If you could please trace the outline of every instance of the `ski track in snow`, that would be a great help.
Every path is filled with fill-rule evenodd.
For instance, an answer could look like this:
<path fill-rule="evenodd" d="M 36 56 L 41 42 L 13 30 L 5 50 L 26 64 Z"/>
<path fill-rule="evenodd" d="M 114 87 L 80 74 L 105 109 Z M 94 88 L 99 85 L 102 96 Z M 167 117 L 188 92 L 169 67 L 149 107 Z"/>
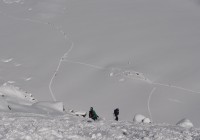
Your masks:
<path fill-rule="evenodd" d="M 152 114 L 150 108 L 150 103 L 152 96 L 156 89 L 156 87 L 154 87 L 149 95 L 148 102 L 147 107 L 148 105 L 148 110 L 151 121 L 153 122 L 153 119 Z"/>
<path fill-rule="evenodd" d="M 173 88 L 185 91 L 189 92 L 187 93 L 190 94 L 197 94 L 195 93 L 200 94 L 200 92 L 198 91 L 196 91 L 182 87 L 177 86 L 173 85 L 170 85 L 159 83 L 154 82 L 151 84 L 161 86 L 172 88 Z"/>
<path fill-rule="evenodd" d="M 95 65 L 91 64 L 78 61 L 75 61 L 67 59 L 64 61 L 71 63 L 79 64 L 82 65 L 96 69 L 104 70 L 105 68 Z"/>
<path fill-rule="evenodd" d="M 53 100 L 56 101 L 56 99 L 53 93 L 52 89 L 52 85 L 53 81 L 57 74 L 60 68 L 61 64 L 63 61 L 66 56 L 67 58 L 67 56 L 73 48 L 74 46 L 73 41 L 72 44 L 70 48 L 61 58 L 58 65 L 56 70 L 51 79 L 49 85 L 49 89 L 51 93 Z"/>

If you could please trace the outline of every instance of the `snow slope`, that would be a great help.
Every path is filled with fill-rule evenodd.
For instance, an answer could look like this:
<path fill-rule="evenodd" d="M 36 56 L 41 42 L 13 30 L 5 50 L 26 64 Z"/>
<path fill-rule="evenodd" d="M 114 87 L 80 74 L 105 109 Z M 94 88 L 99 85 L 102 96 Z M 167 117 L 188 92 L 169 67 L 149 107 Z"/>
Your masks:
<path fill-rule="evenodd" d="M 139 124 L 131 122 L 125 121 L 121 121 L 119 122 L 102 120 L 94 122 L 88 122 L 88 119 L 80 117 L 66 113 L 65 115 L 45 115 L 29 113 L 6 113 L 0 112 L 0 126 L 1 124 L 0 133 L 0 139 L 5 140 L 17 139 L 30 140 L 40 140 L 44 139 L 53 140 L 57 139 L 62 140 L 62 139 L 77 140 L 110 140 L 116 139 L 117 140 L 199 140 L 200 136 L 200 130 L 194 128 L 188 129 L 177 126 L 165 124 Z"/>
<path fill-rule="evenodd" d="M 39 101 L 33 97 L 33 95 L 25 91 L 24 91 L 18 87 L 12 86 L 14 85 L 8 85 L 7 83 L 1 86 L 0 87 L 0 111 L 13 112 L 24 112 L 37 113 L 41 113 L 48 114 L 46 113 L 57 114 L 62 114 L 64 110 L 64 106 L 62 102 L 43 101 Z"/>
<path fill-rule="evenodd" d="M 92 105 L 99 115 L 109 119 L 112 118 L 113 109 L 117 107 L 120 109 L 120 120 L 132 120 L 134 115 L 138 113 L 153 119 L 154 122 L 166 122 L 174 124 L 181 118 L 189 118 L 198 128 L 200 125 L 200 114 L 199 110 L 200 96 L 200 81 L 199 77 L 200 73 L 200 65 L 198 64 L 200 48 L 200 29 L 200 15 L 199 0 L 122 0 L 32 0 L 0 0 L 0 66 L 0 84 L 7 82 L 28 90 L 40 101 L 52 100 L 52 96 L 50 90 L 54 93 L 55 99 L 63 101 L 68 108 L 72 108 L 76 110 L 88 110 Z M 53 80 L 50 85 L 51 77 Z"/>
<path fill-rule="evenodd" d="M 200 138 L 200 130 L 193 127 L 193 125 L 188 119 L 184 119 L 178 122 L 177 125 L 159 124 L 151 123 L 149 119 L 139 114 L 135 116 L 133 122 L 127 121 L 108 121 L 102 118 L 95 122 L 87 118 L 86 113 L 87 112 L 73 111 L 68 112 L 64 110 L 64 106 L 62 102 L 43 101 L 39 101 L 33 97 L 33 95 L 19 88 L 9 84 L 5 83 L 0 88 L 0 126 L 1 124 L 0 133 L 0 139 L 5 140 L 17 139 L 30 140 L 35 140 L 46 139 L 50 140 L 61 139 L 84 140 L 95 139 L 97 140 L 102 139 L 107 140 L 111 139 L 128 140 L 132 139 L 145 140 L 155 139 L 156 140 L 176 139 L 181 140 L 196 140 Z"/>
<path fill-rule="evenodd" d="M 151 123 L 149 119 L 143 116 L 138 114 L 134 117 L 133 122 L 127 121 L 109 121 L 105 119 L 100 118 L 99 120 L 95 121 L 88 119 L 87 112 L 75 111 L 72 110 L 68 112 L 64 110 L 64 106 L 62 102 L 38 101 L 30 94 L 17 87 L 5 84 L 0 87 L 1 102 L 0 103 L 0 139 L 3 140 L 19 139 L 26 140 L 41 140 L 45 139 L 52 140 L 58 139 L 87 140 L 91 139 L 98 140 L 107 140 L 111 139 L 126 140 L 168 140 L 166 139 L 173 140 L 198 140 L 200 137 L 200 130 L 193 127 L 193 125 L 190 120 L 184 119 L 178 122 L 177 125 L 161 124 Z"/>

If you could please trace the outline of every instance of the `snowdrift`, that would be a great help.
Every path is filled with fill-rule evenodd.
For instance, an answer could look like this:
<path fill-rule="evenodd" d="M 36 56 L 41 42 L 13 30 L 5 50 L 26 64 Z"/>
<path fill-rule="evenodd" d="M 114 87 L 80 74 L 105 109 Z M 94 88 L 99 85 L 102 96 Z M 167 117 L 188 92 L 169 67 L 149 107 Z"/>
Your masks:
<path fill-rule="evenodd" d="M 186 118 L 181 120 L 175 125 L 185 128 L 190 128 L 194 127 L 193 123 L 188 119 L 187 120 Z"/>
<path fill-rule="evenodd" d="M 150 119 L 145 117 L 145 116 L 140 114 L 136 114 L 133 119 L 133 122 L 136 123 L 151 123 L 151 120 Z"/>
<path fill-rule="evenodd" d="M 33 95 L 32 94 L 27 92 L 28 91 L 24 91 L 18 87 L 12 86 L 14 85 L 9 85 L 5 83 L 6 84 L 3 84 L 0 88 L 0 93 L 1 97 L 8 101 L 12 102 L 16 102 L 23 105 L 30 105 L 38 101 L 33 97 Z"/>
<path fill-rule="evenodd" d="M 33 104 L 32 107 L 36 108 L 42 111 L 50 113 L 57 112 L 63 112 L 64 110 L 64 106 L 62 102 L 54 102 L 44 101 L 42 102 L 38 102 Z"/>
<path fill-rule="evenodd" d="M 5 84 L 0 87 L 0 111 L 19 112 L 39 113 L 62 113 L 64 110 L 64 106 L 62 102 L 41 101 L 38 101 L 38 100 L 34 98 L 32 94 L 25 91 L 19 88 L 12 85 Z"/>

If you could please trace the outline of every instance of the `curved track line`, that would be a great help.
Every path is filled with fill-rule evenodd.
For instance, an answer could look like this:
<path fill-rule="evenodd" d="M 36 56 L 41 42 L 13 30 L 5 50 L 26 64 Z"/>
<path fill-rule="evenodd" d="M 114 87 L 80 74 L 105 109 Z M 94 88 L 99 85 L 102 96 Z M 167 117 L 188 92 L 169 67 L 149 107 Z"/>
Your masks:
<path fill-rule="evenodd" d="M 152 114 L 150 108 L 150 104 L 151 98 L 156 89 L 156 87 L 154 87 L 149 95 L 148 102 L 147 107 L 148 105 L 148 110 L 151 121 L 153 122 L 153 119 Z"/>
<path fill-rule="evenodd" d="M 72 44 L 69 50 L 61 57 L 58 65 L 55 72 L 54 73 L 50 81 L 49 85 L 49 89 L 52 97 L 55 102 L 56 100 L 56 99 L 53 93 L 52 88 L 52 84 L 55 77 L 56 77 L 61 65 L 64 60 L 65 56 L 66 58 L 69 53 L 70 53 L 74 46 L 74 45 L 73 41 Z"/>
<path fill-rule="evenodd" d="M 164 84 L 160 83 L 150 83 L 152 84 L 162 86 L 173 88 L 180 89 L 178 90 L 183 90 L 189 92 L 188 94 L 197 94 L 195 93 L 200 94 L 200 92 L 189 89 L 177 86 Z"/>

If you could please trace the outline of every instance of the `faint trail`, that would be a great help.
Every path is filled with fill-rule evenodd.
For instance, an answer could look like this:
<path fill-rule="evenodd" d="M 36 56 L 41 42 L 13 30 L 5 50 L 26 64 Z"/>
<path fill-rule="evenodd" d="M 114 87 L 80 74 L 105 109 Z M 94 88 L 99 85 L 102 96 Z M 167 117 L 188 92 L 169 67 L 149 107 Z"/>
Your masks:
<path fill-rule="evenodd" d="M 154 87 L 149 95 L 148 102 L 148 110 L 151 121 L 153 122 L 153 119 L 152 114 L 150 108 L 150 103 L 152 96 L 156 89 L 156 87 Z"/>
<path fill-rule="evenodd" d="M 65 56 L 66 58 L 69 53 L 70 53 L 74 46 L 74 45 L 73 41 L 72 44 L 69 50 L 61 57 L 58 65 L 55 72 L 54 73 L 50 81 L 49 85 L 49 89 L 52 97 L 55 102 L 56 100 L 56 99 L 53 93 L 52 88 L 52 84 L 55 77 L 56 77 L 61 65 L 65 58 Z"/>
<path fill-rule="evenodd" d="M 65 59 L 67 60 L 63 60 L 70 63 L 74 63 L 82 65 L 96 69 L 100 69 L 101 70 L 106 69 L 104 68 L 99 66 L 86 63 L 77 61 L 72 61 L 74 60 Z"/>
<path fill-rule="evenodd" d="M 49 90 L 53 100 L 56 101 L 55 95 L 54 94 L 52 90 L 52 87 L 53 81 L 57 75 L 61 65 L 63 61 L 68 55 L 72 50 L 74 46 L 74 45 L 73 41 L 70 42 L 72 42 L 70 47 L 68 51 L 67 49 L 67 53 L 66 51 L 63 56 L 62 55 L 59 61 L 58 65 L 51 79 L 50 78 L 49 86 Z M 26 19 L 27 21 L 40 23 L 43 24 L 51 26 L 52 28 L 60 33 L 64 37 L 65 41 L 70 41 L 70 40 L 67 35 L 67 33 L 63 31 L 61 27 L 56 26 L 53 24 L 48 22 L 44 22 L 32 20 L 30 19 Z"/>
<path fill-rule="evenodd" d="M 28 22 L 41 24 L 49 26 L 53 29 L 61 34 L 63 34 L 61 35 L 65 38 L 63 39 L 68 42 L 69 41 L 71 41 L 71 45 L 69 49 L 69 51 L 68 49 L 66 53 L 64 53 L 64 54 L 60 59 L 57 67 L 51 79 L 50 80 L 49 85 L 49 89 L 51 96 L 54 101 L 56 101 L 55 95 L 54 94 L 52 90 L 52 87 L 53 81 L 57 74 L 64 59 L 64 58 L 68 56 L 68 55 L 72 50 L 74 46 L 74 45 L 73 41 L 70 40 L 66 33 L 66 32 L 63 31 L 61 27 L 55 25 L 49 22 L 39 21 L 41 20 L 35 20 L 28 18 L 20 18 L 13 16 L 7 14 L 1 11 L 0 12 L 1 14 L 12 19 L 23 21 L 27 21 Z"/>
<path fill-rule="evenodd" d="M 169 101 L 181 104 L 182 103 L 184 102 L 181 101 L 176 99 L 170 98 L 168 98 Z"/>
<path fill-rule="evenodd" d="M 58 73 L 59 70 L 63 61 L 70 62 L 70 63 L 74 63 L 82 65 L 93 68 L 98 69 L 105 69 L 105 68 L 98 66 L 82 62 L 69 60 L 65 59 L 72 50 L 74 46 L 74 43 L 71 41 L 72 42 L 70 47 L 69 50 L 68 49 L 66 53 L 64 53 L 64 54 L 60 59 L 57 67 L 50 80 L 49 85 L 49 89 L 51 96 L 54 102 L 55 100 L 56 102 L 56 98 L 54 93 L 53 92 L 52 88 L 53 82 Z M 64 37 L 65 41 L 70 41 L 70 39 L 67 34 L 67 33 L 63 31 L 61 27 L 55 25 L 49 22 L 39 21 L 41 20 L 35 20 L 28 18 L 20 18 L 9 15 L 0 11 L 0 13 L 7 17 L 17 20 L 18 20 L 22 21 L 21 20 L 33 23 L 42 24 L 44 25 L 49 26 L 56 31 L 60 33 Z"/>
<path fill-rule="evenodd" d="M 151 84 L 159 86 L 163 86 L 171 88 L 175 88 L 176 89 L 185 91 L 190 92 L 187 94 L 197 94 L 195 93 L 200 94 L 200 92 L 192 90 L 185 88 L 172 85 L 169 85 L 160 83 L 156 83 L 152 82 Z M 153 121 L 152 115 L 150 109 L 150 103 L 152 96 L 156 89 L 156 87 L 154 87 L 149 96 L 148 101 L 148 107 L 149 115 L 152 121 Z"/>
<path fill-rule="evenodd" d="M 196 93 L 200 94 L 200 92 L 189 89 L 177 86 L 164 84 L 160 83 L 153 83 L 151 84 L 162 86 L 173 88 L 180 89 L 178 90 L 183 90 L 191 93 L 188 94 L 196 94 Z"/>

